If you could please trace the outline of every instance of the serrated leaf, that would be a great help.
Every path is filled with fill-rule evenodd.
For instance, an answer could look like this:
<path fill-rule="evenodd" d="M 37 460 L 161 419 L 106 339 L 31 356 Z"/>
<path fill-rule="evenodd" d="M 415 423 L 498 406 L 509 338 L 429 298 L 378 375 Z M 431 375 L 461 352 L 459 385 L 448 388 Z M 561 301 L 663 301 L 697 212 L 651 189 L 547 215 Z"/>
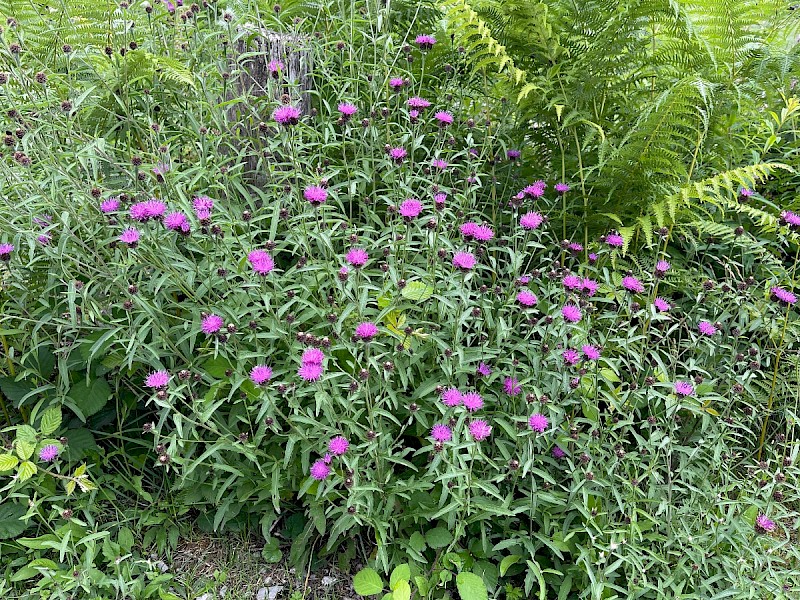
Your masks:
<path fill-rule="evenodd" d="M 84 420 L 100 411 L 107 403 L 111 395 L 111 389 L 108 383 L 105 379 L 100 378 L 92 380 L 88 385 L 85 381 L 80 381 L 70 389 L 69 396 L 82 414 Z"/>
<path fill-rule="evenodd" d="M 371 596 L 379 594 L 383 591 L 383 582 L 379 574 L 374 570 L 370 568 L 365 568 L 358 572 L 353 579 L 353 587 L 356 593 L 362 596 Z"/>
<path fill-rule="evenodd" d="M 418 532 L 414 532 L 410 537 L 409 542 L 409 546 L 414 550 L 418 552 L 424 551 L 427 546 L 424 536 Z"/>
<path fill-rule="evenodd" d="M 405 298 L 412 301 L 420 303 L 430 298 L 433 294 L 434 288 L 420 281 L 409 281 L 401 291 L 401 295 Z"/>
<path fill-rule="evenodd" d="M 26 460 L 21 463 L 17 470 L 18 481 L 25 481 L 29 479 L 36 473 L 38 469 L 36 465 L 31 462 Z"/>
<path fill-rule="evenodd" d="M 473 573 L 469 572 L 460 572 L 456 578 L 456 584 L 461 600 L 488 600 L 488 594 L 486 586 L 481 578 Z"/>
<path fill-rule="evenodd" d="M 17 538 L 24 532 L 28 524 L 20 519 L 26 514 L 26 510 L 24 506 L 7 501 L 0 505 L 0 539 L 6 539 Z"/>
<path fill-rule="evenodd" d="M 32 456 L 35 449 L 35 444 L 30 442 L 26 440 L 17 439 L 14 444 L 15 450 L 20 459 L 27 460 Z"/>
<path fill-rule="evenodd" d="M 11 470 L 15 468 L 19 462 L 19 459 L 15 455 L 11 454 L 2 454 L 0 457 L 0 471 L 7 471 Z"/>
<path fill-rule="evenodd" d="M 453 540 L 452 534 L 446 529 L 441 527 L 437 527 L 425 533 L 425 539 L 427 543 L 431 548 L 436 549 L 443 548 L 449 545 Z"/>
<path fill-rule="evenodd" d="M 37 434 L 35 429 L 29 425 L 22 425 L 18 427 L 17 426 L 16 437 L 17 440 L 23 440 L 31 443 L 35 445 Z"/>
<path fill-rule="evenodd" d="M 60 427 L 62 420 L 62 412 L 60 406 L 53 406 L 45 411 L 42 415 L 39 428 L 42 434 L 46 436 L 52 434 Z"/>

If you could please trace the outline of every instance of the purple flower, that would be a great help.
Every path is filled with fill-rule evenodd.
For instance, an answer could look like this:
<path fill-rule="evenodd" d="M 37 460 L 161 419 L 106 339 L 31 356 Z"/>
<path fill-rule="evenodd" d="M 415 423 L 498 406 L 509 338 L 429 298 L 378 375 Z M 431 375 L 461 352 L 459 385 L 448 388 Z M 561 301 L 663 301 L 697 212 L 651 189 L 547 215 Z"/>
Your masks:
<path fill-rule="evenodd" d="M 627 276 L 622 279 L 622 286 L 627 290 L 633 293 L 641 293 L 644 291 L 644 287 L 642 283 L 635 277 L 631 276 Z"/>
<path fill-rule="evenodd" d="M 580 322 L 582 315 L 581 311 L 579 307 L 573 304 L 566 304 L 561 311 L 563 316 L 565 320 L 569 322 L 574 323 Z"/>
<path fill-rule="evenodd" d="M 310 474 L 315 480 L 321 481 L 327 478 L 331 473 L 331 469 L 324 459 L 319 459 L 314 462 L 310 469 Z"/>
<path fill-rule="evenodd" d="M 336 456 L 340 456 L 346 453 L 349 447 L 349 442 L 345 437 L 341 436 L 337 436 L 330 440 L 328 447 L 328 451 L 332 454 Z"/>
<path fill-rule="evenodd" d="M 439 158 L 436 158 L 432 160 L 432 166 L 440 170 L 445 170 L 448 166 L 448 162 L 444 160 Z"/>
<path fill-rule="evenodd" d="M 101 212 L 105 213 L 109 213 L 114 212 L 118 210 L 120 206 L 120 201 L 116 198 L 110 198 L 100 203 L 100 208 Z"/>
<path fill-rule="evenodd" d="M 171 377 L 168 371 L 164 370 L 159 370 L 151 373 L 147 376 L 144 383 L 145 387 L 157 389 L 162 389 L 167 387 Z"/>
<path fill-rule="evenodd" d="M 119 236 L 119 240 L 126 244 L 130 246 L 134 246 L 138 243 L 140 236 L 139 232 L 134 228 L 128 228 Z"/>
<path fill-rule="evenodd" d="M 671 305 L 666 300 L 661 297 L 656 297 L 652 305 L 660 312 L 665 312 L 671 309 Z"/>
<path fill-rule="evenodd" d="M 420 114 L 418 110 L 413 109 L 409 111 L 409 119 L 411 123 L 417 123 Z"/>
<path fill-rule="evenodd" d="M 624 238 L 616 232 L 612 232 L 607 235 L 605 240 L 608 245 L 612 247 L 622 247 L 624 244 Z"/>
<path fill-rule="evenodd" d="M 356 106 L 350 103 L 340 103 L 338 106 L 338 110 L 341 114 L 345 120 L 349 119 L 356 114 L 357 110 L 358 110 Z"/>
<path fill-rule="evenodd" d="M 800 227 L 800 216 L 791 211 L 783 211 L 781 214 L 781 222 L 787 225 L 792 229 Z"/>
<path fill-rule="evenodd" d="M 276 59 L 271 59 L 268 64 L 268 69 L 273 77 L 277 78 L 278 73 L 285 70 L 285 66 L 283 62 Z"/>
<path fill-rule="evenodd" d="M 269 366 L 265 365 L 258 365 L 252 368 L 250 375 L 250 378 L 252 382 L 258 385 L 264 384 L 272 378 L 273 372 Z"/>
<path fill-rule="evenodd" d="M 552 450 L 552 455 L 554 458 L 559 459 L 563 458 L 567 455 L 566 454 L 559 446 L 555 446 Z"/>
<path fill-rule="evenodd" d="M 431 437 L 437 442 L 449 442 L 452 438 L 452 432 L 450 428 L 446 425 L 442 424 L 435 424 L 432 428 L 431 433 Z"/>
<path fill-rule="evenodd" d="M 479 410 L 483 407 L 484 403 L 483 399 L 479 393 L 475 392 L 469 392 L 462 395 L 462 402 L 465 407 L 468 411 L 473 412 Z"/>
<path fill-rule="evenodd" d="M 562 285 L 569 290 L 574 290 L 582 288 L 583 284 L 582 280 L 580 277 L 573 275 L 566 275 L 562 280 Z"/>
<path fill-rule="evenodd" d="M 746 199 L 752 196 L 754 193 L 753 191 L 745 187 L 741 187 L 739 191 L 739 196 Z"/>
<path fill-rule="evenodd" d="M 490 376 L 492 372 L 489 366 L 483 362 L 480 362 L 476 370 L 477 374 L 483 377 L 487 377 Z"/>
<path fill-rule="evenodd" d="M 517 160 L 521 158 L 521 150 L 511 149 L 507 151 L 507 158 L 511 160 Z"/>
<path fill-rule="evenodd" d="M 326 190 L 319 186 L 307 186 L 304 191 L 304 197 L 308 202 L 314 206 L 318 206 L 326 202 L 328 194 Z"/>
<path fill-rule="evenodd" d="M 773 299 L 783 304 L 788 305 L 792 305 L 796 303 L 797 299 L 796 295 L 791 292 L 780 287 L 775 286 L 771 288 L 771 295 Z"/>
<path fill-rule="evenodd" d="M 537 304 L 538 300 L 537 296 L 528 290 L 522 290 L 516 295 L 517 302 L 527 307 L 531 307 Z"/>
<path fill-rule="evenodd" d="M 545 416 L 539 413 L 535 413 L 529 417 L 528 423 L 530 428 L 535 431 L 539 433 L 543 433 L 549 425 L 549 419 Z"/>
<path fill-rule="evenodd" d="M 49 233 L 45 233 L 38 236 L 37 235 L 37 240 L 40 244 L 45 246 L 49 245 L 52 239 Z"/>
<path fill-rule="evenodd" d="M 656 265 L 655 269 L 657 273 L 662 274 L 666 273 L 671 267 L 670 263 L 664 260 L 659 260 Z"/>
<path fill-rule="evenodd" d="M 345 258 L 348 263 L 357 268 L 360 268 L 364 266 L 368 260 L 368 254 L 365 249 L 359 248 L 354 248 L 349 250 Z"/>
<path fill-rule="evenodd" d="M 378 328 L 374 323 L 370 322 L 362 322 L 356 326 L 355 331 L 355 335 L 356 337 L 365 341 L 368 341 L 378 334 Z"/>
<path fill-rule="evenodd" d="M 562 354 L 563 359 L 566 364 L 571 365 L 575 365 L 580 359 L 578 352 L 573 349 L 569 348 L 564 350 Z"/>
<path fill-rule="evenodd" d="M 430 50 L 438 42 L 433 36 L 429 35 L 418 35 L 415 39 L 415 43 L 423 50 Z"/>
<path fill-rule="evenodd" d="M 44 462 L 51 462 L 57 457 L 59 453 L 59 448 L 55 445 L 52 444 L 44 446 L 40 451 L 39 454 L 39 459 Z"/>
<path fill-rule="evenodd" d="M 402 78 L 398 78 L 396 77 L 389 80 L 389 85 L 393 91 L 397 91 L 402 88 L 405 84 L 405 80 Z"/>
<path fill-rule="evenodd" d="M 253 250 L 248 255 L 247 259 L 255 272 L 261 275 L 265 275 L 271 272 L 275 266 L 274 260 L 269 253 L 263 250 Z"/>
<path fill-rule="evenodd" d="M 590 264 L 594 264 L 597 260 L 598 259 L 598 255 L 595 253 L 590 253 L 588 256 L 588 257 Z"/>
<path fill-rule="evenodd" d="M 567 248 L 574 254 L 576 254 L 582 251 L 583 251 L 583 246 L 579 243 L 576 242 L 572 242 L 568 244 Z"/>
<path fill-rule="evenodd" d="M 554 187 L 555 190 L 560 194 L 564 194 L 570 191 L 570 187 L 568 184 L 564 183 L 557 183 Z"/>
<path fill-rule="evenodd" d="M 392 160 L 396 163 L 402 163 L 407 156 L 407 152 L 404 148 L 400 147 L 394 147 L 389 150 L 389 155 Z"/>
<path fill-rule="evenodd" d="M 224 323 L 222 317 L 218 315 L 214 314 L 210 314 L 202 319 L 201 324 L 201 329 L 206 335 L 215 333 L 221 329 Z"/>
<path fill-rule="evenodd" d="M 434 195 L 435 207 L 439 210 L 443 210 L 447 195 L 444 193 L 438 193 Z"/>
<path fill-rule="evenodd" d="M 166 206 L 163 202 L 156 199 L 152 199 L 150 200 L 136 203 L 131 206 L 129 213 L 131 219 L 139 221 L 145 222 L 151 219 L 160 219 L 164 214 L 166 210 Z"/>
<path fill-rule="evenodd" d="M 599 288 L 599 283 L 596 281 L 585 277 L 582 281 L 581 286 L 582 292 L 586 295 L 590 297 L 595 295 Z"/>
<path fill-rule="evenodd" d="M 522 193 L 525 196 L 532 198 L 539 198 L 543 196 L 547 187 L 544 181 L 539 180 L 530 185 L 523 188 Z"/>
<path fill-rule="evenodd" d="M 456 252 L 453 258 L 452 262 L 453 266 L 463 271 L 468 271 L 474 268 L 476 261 L 475 256 L 471 253 L 461 251 L 463 252 Z"/>
<path fill-rule="evenodd" d="M 582 351 L 585 356 L 588 360 L 595 361 L 599 359 L 601 354 L 600 350 L 596 347 L 592 345 L 582 345 Z"/>
<path fill-rule="evenodd" d="M 492 428 L 486 421 L 478 419 L 470 422 L 469 427 L 470 434 L 475 441 L 483 441 L 491 434 Z"/>
<path fill-rule="evenodd" d="M 12 252 L 13 252 L 15 248 L 12 244 L 5 243 L 0 245 L 0 260 L 8 261 Z"/>
<path fill-rule="evenodd" d="M 536 212 L 528 212 L 520 217 L 520 224 L 524 229 L 529 230 L 534 230 L 538 228 L 542 223 L 544 221 L 544 217 L 540 213 Z"/>
<path fill-rule="evenodd" d="M 703 320 L 698 323 L 698 331 L 703 335 L 707 336 L 711 336 L 715 335 L 718 331 L 716 327 L 711 322 Z"/>
<path fill-rule="evenodd" d="M 192 206 L 195 211 L 197 217 L 202 220 L 201 213 L 208 214 L 213 209 L 214 203 L 213 199 L 205 195 L 201 195 L 193 198 Z"/>
<path fill-rule="evenodd" d="M 441 395 L 441 399 L 444 404 L 449 407 L 453 407 L 458 406 L 462 404 L 462 393 L 457 389 L 452 387 L 444 390 Z"/>
<path fill-rule="evenodd" d="M 304 364 L 312 364 L 321 365 L 325 357 L 323 352 L 317 348 L 307 348 L 303 353 L 300 361 Z"/>
<path fill-rule="evenodd" d="M 434 114 L 434 118 L 438 121 L 440 125 L 444 127 L 453 123 L 453 116 L 449 112 L 443 111 L 439 111 Z"/>
<path fill-rule="evenodd" d="M 687 397 L 693 395 L 695 390 L 691 383 L 683 381 L 677 381 L 674 385 L 674 391 L 678 397 Z"/>
<path fill-rule="evenodd" d="M 168 229 L 184 233 L 188 233 L 191 228 L 190 224 L 186 215 L 180 212 L 173 212 L 165 215 L 163 222 Z"/>
<path fill-rule="evenodd" d="M 303 363 L 298 370 L 298 376 L 307 381 L 316 381 L 322 376 L 323 369 L 321 364 L 309 363 Z"/>
<path fill-rule="evenodd" d="M 416 218 L 420 213 L 422 211 L 423 205 L 419 200 L 413 199 L 405 199 L 399 207 L 399 211 L 400 215 L 407 219 Z"/>
<path fill-rule="evenodd" d="M 510 377 L 506 377 L 504 381 L 504 390 L 506 394 L 513 397 L 519 395 L 522 390 L 521 386 L 519 385 L 519 381 L 515 378 Z"/>
<path fill-rule="evenodd" d="M 759 534 L 763 534 L 771 532 L 775 529 L 776 523 L 770 519 L 762 513 L 757 516 L 755 523 L 755 531 Z"/>
<path fill-rule="evenodd" d="M 302 112 L 296 107 L 289 105 L 283 105 L 275 110 L 272 115 L 274 120 L 280 125 L 287 126 L 296 125 L 299 121 Z"/>
<path fill-rule="evenodd" d="M 423 98 L 417 97 L 412 97 L 407 100 L 408 107 L 413 109 L 420 110 L 430 107 L 431 103 Z"/>

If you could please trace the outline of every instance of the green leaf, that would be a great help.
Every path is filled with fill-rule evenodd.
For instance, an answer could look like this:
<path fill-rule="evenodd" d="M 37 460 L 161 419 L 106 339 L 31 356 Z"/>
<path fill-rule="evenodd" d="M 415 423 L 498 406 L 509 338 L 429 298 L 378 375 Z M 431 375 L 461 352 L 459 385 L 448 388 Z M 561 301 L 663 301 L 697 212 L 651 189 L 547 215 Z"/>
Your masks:
<path fill-rule="evenodd" d="M 414 579 L 420 594 L 423 598 L 427 596 L 429 589 L 429 585 L 428 580 L 424 577 L 420 576 L 416 576 Z"/>
<path fill-rule="evenodd" d="M 14 444 L 15 450 L 20 459 L 27 460 L 32 456 L 35 449 L 35 444 L 28 441 L 27 440 L 17 439 Z"/>
<path fill-rule="evenodd" d="M 383 582 L 379 574 L 374 570 L 370 568 L 365 568 L 358 572 L 353 579 L 353 585 L 355 592 L 361 596 L 370 596 L 380 594 L 384 587 Z"/>
<path fill-rule="evenodd" d="M 451 534 L 447 529 L 441 527 L 437 527 L 425 533 L 425 539 L 427 543 L 431 548 L 436 549 L 447 547 L 452 542 L 453 538 Z"/>
<path fill-rule="evenodd" d="M 23 440 L 30 443 L 35 444 L 37 437 L 37 433 L 35 429 L 29 425 L 22 425 L 17 428 L 17 440 Z"/>
<path fill-rule="evenodd" d="M 411 590 L 408 580 L 400 580 L 397 584 L 392 593 L 393 597 L 393 600 L 410 600 L 411 596 Z"/>
<path fill-rule="evenodd" d="M 262 557 L 269 563 L 274 564 L 279 562 L 282 558 L 282 552 L 280 548 L 279 541 L 277 538 L 271 538 L 264 546 L 262 550 Z"/>
<path fill-rule="evenodd" d="M 60 427 L 62 420 L 62 412 L 60 406 L 53 406 L 46 410 L 43 414 L 41 418 L 39 427 L 42 434 L 46 436 L 52 434 Z"/>
<path fill-rule="evenodd" d="M 0 539 L 6 539 L 17 538 L 24 532 L 29 524 L 21 520 L 27 511 L 23 505 L 6 502 L 0 505 Z"/>
<path fill-rule="evenodd" d="M 401 291 L 401 295 L 405 298 L 412 301 L 421 303 L 430 298 L 433 294 L 434 288 L 420 281 L 409 281 Z"/>
<path fill-rule="evenodd" d="M 414 532 L 410 537 L 409 541 L 409 545 L 414 551 L 420 552 L 424 551 L 427 546 L 424 536 L 418 532 Z"/>
<path fill-rule="evenodd" d="M 509 568 L 521 560 L 521 556 L 517 555 L 510 555 L 503 558 L 500 564 L 500 575 L 504 577 Z"/>
<path fill-rule="evenodd" d="M 121 527 L 118 533 L 117 542 L 124 551 L 130 552 L 135 542 L 133 534 L 131 530 L 126 527 Z"/>
<path fill-rule="evenodd" d="M 69 396 L 82 414 L 84 420 L 100 411 L 107 403 L 111 395 L 111 388 L 104 378 L 93 379 L 88 385 L 85 381 L 80 381 L 70 389 Z"/>
<path fill-rule="evenodd" d="M 411 576 L 410 566 L 406 563 L 399 565 L 391 572 L 389 586 L 392 591 L 395 591 L 397 584 L 401 581 L 406 581 L 410 580 Z"/>
<path fill-rule="evenodd" d="M 226 359 L 222 357 L 216 357 L 204 363 L 203 367 L 206 372 L 213 377 L 219 379 L 225 378 L 225 372 L 232 368 L 230 362 Z"/>
<path fill-rule="evenodd" d="M 33 463 L 26 460 L 19 465 L 17 472 L 19 481 L 25 481 L 33 476 L 37 471 L 37 466 Z"/>
<path fill-rule="evenodd" d="M 19 461 L 17 457 L 12 454 L 2 454 L 0 457 L 0 471 L 8 471 L 14 469 L 17 465 Z"/>
<path fill-rule="evenodd" d="M 27 566 L 20 569 L 11 577 L 11 581 L 16 582 L 26 580 L 41 575 L 42 569 L 47 569 L 55 571 L 59 569 L 57 565 L 53 560 L 43 558 L 39 558 L 30 562 Z"/>
<path fill-rule="evenodd" d="M 469 572 L 460 572 L 456 578 L 456 584 L 461 600 L 488 600 L 488 593 L 485 585 L 482 579 L 478 576 Z"/>

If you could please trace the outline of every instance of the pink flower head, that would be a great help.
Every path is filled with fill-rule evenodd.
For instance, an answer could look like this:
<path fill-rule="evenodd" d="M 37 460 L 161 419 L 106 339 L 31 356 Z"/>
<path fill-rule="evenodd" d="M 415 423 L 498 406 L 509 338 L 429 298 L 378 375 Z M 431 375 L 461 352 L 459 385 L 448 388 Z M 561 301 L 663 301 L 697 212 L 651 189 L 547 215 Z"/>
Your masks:
<path fill-rule="evenodd" d="M 791 228 L 796 228 L 800 227 L 800 216 L 791 211 L 783 211 L 781 214 L 781 221 L 787 225 Z"/>
<path fill-rule="evenodd" d="M 692 384 L 688 382 L 682 381 L 677 381 L 674 385 L 674 391 L 678 397 L 687 397 L 693 395 L 695 390 Z"/>
<path fill-rule="evenodd" d="M 477 374 L 483 377 L 488 377 L 492 373 L 491 369 L 488 365 L 483 362 L 480 362 L 476 370 Z"/>
<path fill-rule="evenodd" d="M 516 149 L 511 149 L 506 152 L 506 154 L 508 159 L 511 160 L 517 160 L 521 158 L 521 151 Z"/>
<path fill-rule="evenodd" d="M 665 312 L 670 310 L 671 306 L 669 302 L 667 302 L 664 298 L 660 297 L 656 297 L 652 305 L 660 312 Z"/>
<path fill-rule="evenodd" d="M 441 399 L 444 404 L 449 407 L 453 407 L 458 406 L 462 404 L 462 393 L 457 389 L 452 387 L 444 390 L 441 395 Z"/>
<path fill-rule="evenodd" d="M 469 427 L 470 434 L 475 441 L 483 441 L 491 434 L 492 428 L 486 421 L 480 419 L 470 422 Z"/>
<path fill-rule="evenodd" d="M 273 77 L 277 77 L 280 72 L 285 70 L 285 66 L 283 62 L 276 59 L 271 59 L 268 64 L 268 69 L 273 76 Z"/>
<path fill-rule="evenodd" d="M 535 431 L 539 433 L 543 433 L 549 425 L 549 419 L 545 416 L 539 413 L 535 413 L 529 417 L 528 423 L 530 428 Z"/>
<path fill-rule="evenodd" d="M 166 205 L 162 202 L 156 199 L 152 199 L 150 200 L 136 203 L 131 206 L 129 214 L 131 219 L 139 221 L 147 221 L 151 219 L 160 219 L 164 214 L 166 210 Z"/>
<path fill-rule="evenodd" d="M 269 366 L 265 365 L 258 365 L 252 368 L 250 375 L 250 378 L 252 382 L 258 385 L 264 384 L 272 378 L 273 372 Z"/>
<path fill-rule="evenodd" d="M 39 455 L 39 459 L 44 462 L 52 462 L 58 456 L 59 452 L 58 446 L 50 444 L 41 448 Z"/>
<path fill-rule="evenodd" d="M 583 285 L 582 280 L 580 277 L 573 275 L 566 275 L 562 280 L 562 284 L 566 289 L 574 291 L 574 290 L 581 289 Z"/>
<path fill-rule="evenodd" d="M 524 229 L 529 230 L 534 230 L 538 228 L 542 223 L 544 221 L 544 217 L 540 213 L 536 212 L 528 212 L 520 217 L 520 224 Z"/>
<path fill-rule="evenodd" d="M 771 288 L 771 295 L 773 299 L 783 304 L 788 305 L 792 305 L 796 303 L 797 299 L 796 295 L 791 292 L 780 287 L 775 286 Z"/>
<path fill-rule="evenodd" d="M 328 447 L 328 451 L 332 454 L 336 456 L 340 456 L 346 453 L 349 447 L 349 442 L 345 437 L 341 436 L 337 436 L 330 440 Z"/>
<path fill-rule="evenodd" d="M 582 317 L 581 311 L 579 307 L 573 304 L 566 304 L 561 311 L 563 316 L 565 320 L 572 323 L 576 323 L 580 321 Z"/>
<path fill-rule="evenodd" d="M 327 478 L 331 473 L 331 469 L 324 459 L 319 459 L 314 462 L 310 469 L 310 474 L 315 480 L 321 481 Z"/>
<path fill-rule="evenodd" d="M 703 320 L 698 323 L 698 331 L 703 335 L 707 336 L 711 336 L 715 335 L 718 331 L 716 327 L 711 322 Z"/>
<path fill-rule="evenodd" d="M 0 259 L 4 260 L 8 260 L 11 254 L 15 248 L 12 244 L 5 243 L 0 245 Z"/>
<path fill-rule="evenodd" d="M 322 364 L 310 363 L 303 363 L 298 370 L 298 376 L 307 381 L 316 381 L 321 377 L 323 370 Z"/>
<path fill-rule="evenodd" d="M 389 85 L 392 89 L 392 90 L 396 91 L 400 89 L 405 85 L 405 80 L 402 78 L 398 78 L 397 77 L 389 79 Z"/>
<path fill-rule="evenodd" d="M 374 323 L 370 322 L 362 322 L 356 326 L 355 331 L 355 336 L 360 339 L 365 341 L 369 341 L 378 334 L 378 328 Z"/>
<path fill-rule="evenodd" d="M 443 208 L 446 201 L 447 195 L 444 193 L 437 193 L 434 197 L 435 206 L 439 211 Z"/>
<path fill-rule="evenodd" d="M 164 370 L 159 370 L 151 373 L 147 376 L 144 383 L 145 387 L 157 389 L 162 389 L 167 387 L 171 377 L 168 371 Z"/>
<path fill-rule="evenodd" d="M 595 361 L 600 358 L 601 352 L 598 348 L 592 345 L 583 345 L 581 349 L 584 355 L 588 360 Z"/>
<path fill-rule="evenodd" d="M 461 225 L 459 229 L 463 237 L 468 238 L 473 238 L 475 235 L 475 231 L 479 226 L 476 222 L 468 221 Z"/>
<path fill-rule="evenodd" d="M 389 155 L 392 160 L 397 163 L 401 163 L 405 159 L 407 155 L 407 151 L 401 147 L 394 147 L 389 150 Z"/>
<path fill-rule="evenodd" d="M 566 365 L 575 365 L 580 359 L 578 352 L 573 349 L 569 348 L 564 350 L 562 354 L 563 359 Z"/>
<path fill-rule="evenodd" d="M 462 395 L 462 402 L 465 407 L 468 411 L 473 412 L 479 410 L 483 407 L 484 403 L 482 396 L 476 392 L 469 392 Z"/>
<path fill-rule="evenodd" d="M 356 106 L 350 103 L 340 103 L 338 106 L 338 110 L 341 115 L 346 119 L 350 118 L 356 114 L 358 110 Z"/>
<path fill-rule="evenodd" d="M 431 437 L 437 442 L 449 442 L 452 438 L 452 432 L 450 428 L 446 425 L 442 424 L 435 424 L 432 428 L 431 433 Z"/>
<path fill-rule="evenodd" d="M 552 454 L 554 458 L 559 459 L 563 458 L 567 455 L 566 454 L 563 449 L 562 450 L 559 446 L 555 446 L 552 450 Z"/>
<path fill-rule="evenodd" d="M 423 50 L 429 50 L 438 42 L 433 36 L 429 35 L 418 35 L 415 39 L 415 43 Z"/>
<path fill-rule="evenodd" d="M 671 264 L 667 261 L 663 260 L 659 260 L 657 263 L 655 268 L 656 272 L 661 273 L 661 274 L 665 273 L 671 268 Z"/>
<path fill-rule="evenodd" d="M 412 97 L 407 100 L 407 104 L 409 108 L 418 110 L 422 110 L 426 108 L 430 107 L 431 103 L 423 98 L 417 97 Z"/>
<path fill-rule="evenodd" d="M 516 295 L 517 302 L 524 306 L 529 307 L 535 306 L 538 302 L 537 296 L 528 290 L 522 290 Z"/>
<path fill-rule="evenodd" d="M 304 198 L 314 206 L 318 206 L 326 202 L 328 194 L 326 190 L 319 186 L 307 186 L 304 191 Z"/>
<path fill-rule="evenodd" d="M 607 234 L 605 242 L 610 246 L 613 247 L 622 247 L 624 244 L 624 238 L 616 232 L 614 232 Z"/>
<path fill-rule="evenodd" d="M 432 160 L 432 166 L 440 170 L 445 170 L 448 166 L 448 162 L 444 160 L 439 158 L 436 158 Z"/>
<path fill-rule="evenodd" d="M 407 199 L 400 204 L 399 211 L 400 215 L 407 219 L 416 218 L 420 213 L 422 211 L 423 205 L 419 200 L 413 199 Z"/>
<path fill-rule="evenodd" d="M 539 198 L 543 196 L 547 187 L 544 181 L 539 180 L 530 185 L 525 187 L 522 191 L 523 195 L 532 198 Z"/>
<path fill-rule="evenodd" d="M 776 523 L 772 520 L 768 518 L 765 514 L 761 513 L 757 517 L 755 521 L 755 529 L 757 533 L 762 534 L 768 533 L 773 531 L 776 527 Z"/>
<path fill-rule="evenodd" d="M 741 187 L 739 191 L 739 196 L 743 198 L 747 198 L 751 197 L 754 193 L 753 191 L 748 188 L 744 187 Z"/>
<path fill-rule="evenodd" d="M 119 240 L 128 245 L 133 246 L 137 244 L 139 240 L 140 236 L 139 232 L 134 228 L 128 228 L 119 236 Z"/>
<path fill-rule="evenodd" d="M 282 105 L 273 112 L 273 119 L 279 124 L 287 127 L 298 123 L 302 112 L 296 107 L 289 105 Z"/>
<path fill-rule="evenodd" d="M 568 184 L 564 183 L 557 183 L 554 187 L 557 193 L 562 194 L 564 194 L 570 191 L 570 187 Z"/>
<path fill-rule="evenodd" d="M 598 259 L 598 255 L 595 253 L 590 253 L 588 256 L 589 263 L 591 264 L 595 264 Z"/>
<path fill-rule="evenodd" d="M 506 394 L 513 397 L 519 395 L 522 390 L 521 386 L 519 385 L 519 381 L 515 378 L 510 377 L 506 377 L 504 381 L 504 390 Z"/>
<path fill-rule="evenodd" d="M 468 271 L 474 268 L 476 261 L 475 256 L 471 253 L 461 251 L 463 252 L 456 252 L 453 258 L 453 266 L 463 271 Z"/>
<path fill-rule="evenodd" d="M 45 246 L 49 245 L 52 239 L 50 234 L 49 233 L 45 233 L 38 236 L 37 235 L 37 240 L 41 245 Z"/>
<path fill-rule="evenodd" d="M 206 334 L 212 334 L 218 332 L 222 327 L 224 323 L 222 317 L 218 315 L 214 314 L 210 314 L 202 319 L 201 324 L 201 330 Z"/>
<path fill-rule="evenodd" d="M 202 195 L 193 198 L 192 206 L 196 213 L 196 214 L 202 211 L 210 212 L 213 208 L 215 202 L 208 196 Z"/>
<path fill-rule="evenodd" d="M 191 226 L 187 217 L 183 212 L 173 212 L 165 215 L 163 222 L 168 229 L 175 231 L 179 231 L 183 233 L 189 233 Z"/>
<path fill-rule="evenodd" d="M 357 268 L 361 268 L 367 263 L 368 259 L 368 254 L 365 249 L 359 248 L 354 248 L 349 250 L 346 256 L 346 261 L 351 265 Z"/>
<path fill-rule="evenodd" d="M 263 250 L 253 250 L 248 255 L 247 259 L 255 272 L 261 275 L 265 275 L 271 272 L 275 266 L 274 260 L 269 253 Z"/>
<path fill-rule="evenodd" d="M 453 116 L 449 112 L 443 111 L 439 111 L 434 114 L 434 118 L 438 121 L 440 125 L 444 127 L 453 123 Z"/>
<path fill-rule="evenodd" d="M 328 465 L 332 462 L 333 458 L 332 453 L 331 455 L 328 451 L 323 457 L 323 461 Z"/>
<path fill-rule="evenodd" d="M 574 254 L 576 254 L 582 251 L 583 251 L 583 246 L 579 243 L 576 242 L 572 242 L 568 244 L 567 248 Z"/>
<path fill-rule="evenodd" d="M 110 198 L 100 203 L 100 208 L 101 212 L 105 213 L 109 213 L 114 212 L 118 210 L 120 206 L 120 201 L 116 198 Z"/>
<path fill-rule="evenodd" d="M 483 225 L 478 225 L 473 233 L 473 237 L 478 241 L 487 242 L 494 238 L 494 231 L 489 226 Z"/>
<path fill-rule="evenodd" d="M 312 364 L 321 365 L 325 357 L 323 352 L 317 348 L 312 347 L 305 350 L 302 355 L 301 361 L 304 365 L 308 364 Z"/>
<path fill-rule="evenodd" d="M 627 276 L 622 279 L 622 286 L 627 290 L 633 293 L 641 293 L 644 291 L 644 287 L 642 283 L 635 277 L 631 276 Z"/>

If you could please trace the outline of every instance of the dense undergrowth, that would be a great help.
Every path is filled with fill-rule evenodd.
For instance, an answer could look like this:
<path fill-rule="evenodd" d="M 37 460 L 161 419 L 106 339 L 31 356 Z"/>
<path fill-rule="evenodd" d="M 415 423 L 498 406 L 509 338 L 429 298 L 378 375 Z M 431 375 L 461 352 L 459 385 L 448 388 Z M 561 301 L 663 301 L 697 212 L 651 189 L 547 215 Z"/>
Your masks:
<path fill-rule="evenodd" d="M 790 598 L 798 589 L 796 410 L 800 372 L 795 284 L 798 257 L 795 179 L 797 102 L 790 73 L 796 47 L 765 26 L 767 11 L 733 37 L 740 48 L 723 55 L 710 22 L 674 5 L 676 26 L 659 3 L 588 3 L 608 19 L 601 37 L 563 2 L 541 3 L 514 18 L 539 32 L 530 58 L 521 31 L 484 6 L 445 3 L 127 4 L 34 5 L 5 0 L 0 70 L 4 128 L 0 225 L 3 451 L 0 455 L 0 557 L 5 598 L 169 598 L 192 595 L 150 558 L 174 551 L 188 526 L 260 536 L 264 560 L 314 568 L 323 562 L 370 564 L 356 578 L 356 593 L 394 598 Z M 586 66 L 586 52 L 604 56 L 623 30 L 629 41 L 613 58 Z M 618 77 L 627 88 L 583 89 Z M 617 69 L 625 57 L 651 72 Z"/>

